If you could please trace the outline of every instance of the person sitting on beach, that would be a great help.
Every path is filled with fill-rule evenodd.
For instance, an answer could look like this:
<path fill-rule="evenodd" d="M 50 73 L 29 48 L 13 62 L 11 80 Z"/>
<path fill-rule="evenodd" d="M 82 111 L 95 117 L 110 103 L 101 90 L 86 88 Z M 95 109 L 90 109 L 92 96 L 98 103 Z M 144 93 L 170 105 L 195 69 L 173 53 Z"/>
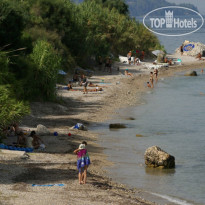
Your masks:
<path fill-rule="evenodd" d="M 73 89 L 72 86 L 72 82 L 70 80 L 67 86 L 68 88 L 68 90 L 72 90 Z"/>
<path fill-rule="evenodd" d="M 21 132 L 24 131 L 20 128 L 19 127 L 18 123 L 14 123 L 13 126 L 13 128 L 10 128 L 14 130 L 15 135 L 16 135 Z"/>
<path fill-rule="evenodd" d="M 26 139 L 24 134 L 22 131 L 18 133 L 17 136 L 17 144 L 15 145 L 22 147 L 26 147 Z"/>
<path fill-rule="evenodd" d="M 83 141 L 82 144 L 80 144 L 78 149 L 74 150 L 74 154 L 78 155 L 77 156 L 77 168 L 79 172 L 78 176 L 79 182 L 79 184 L 86 184 L 87 176 L 87 171 L 88 167 L 90 164 L 90 159 L 86 148 L 87 144 L 87 142 Z"/>
<path fill-rule="evenodd" d="M 7 127 L 5 127 L 1 128 L 1 129 L 3 133 L 6 137 L 15 136 L 15 130 L 13 126 L 14 125 Z"/>
<path fill-rule="evenodd" d="M 125 72 L 125 76 L 129 76 L 133 77 L 133 74 L 128 72 L 128 69 L 126 69 Z"/>
<path fill-rule="evenodd" d="M 135 64 L 138 65 L 140 64 L 140 59 L 137 57 L 135 57 L 134 60 L 134 66 Z"/>
<path fill-rule="evenodd" d="M 34 149 L 38 149 L 41 150 L 45 149 L 45 145 L 43 141 L 40 137 L 37 136 L 35 131 L 32 131 L 30 135 L 33 139 L 32 141 L 32 145 Z"/>
<path fill-rule="evenodd" d="M 147 87 L 150 88 L 151 88 L 150 82 L 147 82 Z"/>
<path fill-rule="evenodd" d="M 167 64 L 172 65 L 172 59 L 167 59 L 165 56 L 164 58 L 164 63 L 169 63 Z"/>
<path fill-rule="evenodd" d="M 33 137 L 32 138 L 31 133 L 27 138 L 26 143 L 27 147 L 32 148 L 33 148 L 33 143 L 32 145 Z M 34 132 L 36 131 L 33 131 L 30 133 Z"/>
<path fill-rule="evenodd" d="M 201 53 L 198 53 L 196 57 L 197 58 L 200 60 L 202 60 L 202 56 Z"/>

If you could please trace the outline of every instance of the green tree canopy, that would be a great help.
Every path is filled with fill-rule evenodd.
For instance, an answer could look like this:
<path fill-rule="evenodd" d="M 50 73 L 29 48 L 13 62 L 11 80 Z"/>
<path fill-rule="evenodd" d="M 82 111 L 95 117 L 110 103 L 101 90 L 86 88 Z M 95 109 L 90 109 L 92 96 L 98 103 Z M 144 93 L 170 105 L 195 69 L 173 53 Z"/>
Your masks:
<path fill-rule="evenodd" d="M 99 4 L 100 4 L 104 7 L 106 7 L 110 9 L 110 10 L 115 9 L 121 14 L 128 15 L 129 11 L 128 6 L 125 2 L 124 0 L 84 0 L 88 2 L 90 1 L 94 1 Z"/>

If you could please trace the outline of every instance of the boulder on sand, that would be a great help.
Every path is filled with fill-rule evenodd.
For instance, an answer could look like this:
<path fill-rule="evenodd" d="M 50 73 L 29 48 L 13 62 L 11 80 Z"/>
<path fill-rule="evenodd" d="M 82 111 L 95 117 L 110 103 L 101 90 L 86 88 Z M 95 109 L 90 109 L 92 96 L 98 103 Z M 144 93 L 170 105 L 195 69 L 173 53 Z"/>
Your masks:
<path fill-rule="evenodd" d="M 186 73 L 185 72 L 185 76 L 197 76 L 197 72 L 195 71 L 190 71 Z"/>
<path fill-rule="evenodd" d="M 127 127 L 123 124 L 117 123 L 113 124 L 110 124 L 109 127 L 111 129 L 117 129 L 121 128 L 125 128 Z"/>
<path fill-rule="evenodd" d="M 170 168 L 174 168 L 175 166 L 175 157 L 167 153 L 160 148 L 156 146 L 151 146 L 153 147 L 149 147 L 145 152 L 144 156 L 145 160 L 145 164 L 148 166 L 155 167 Z"/>
<path fill-rule="evenodd" d="M 38 135 L 49 135 L 50 133 L 48 129 L 43 125 L 39 124 L 38 126 L 37 124 L 37 130 L 36 131 Z"/>

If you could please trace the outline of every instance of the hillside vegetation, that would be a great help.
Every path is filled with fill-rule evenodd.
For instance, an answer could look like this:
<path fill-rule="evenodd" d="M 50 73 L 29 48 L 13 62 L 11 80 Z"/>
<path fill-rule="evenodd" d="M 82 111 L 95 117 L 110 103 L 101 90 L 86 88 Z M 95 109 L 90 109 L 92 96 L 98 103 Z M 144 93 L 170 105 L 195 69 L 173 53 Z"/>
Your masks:
<path fill-rule="evenodd" d="M 118 2 L 110 1 L 111 4 L 100 3 L 93 0 L 88 0 L 79 5 L 67 0 L 0 0 L 0 99 L 0 130 L 17 120 L 29 112 L 29 102 L 33 100 L 55 100 L 56 96 L 56 91 L 55 87 L 58 77 L 58 70 L 62 69 L 67 72 L 71 72 L 76 65 L 86 68 L 90 59 L 99 55 L 104 56 L 112 54 L 116 57 L 119 53 L 124 55 L 130 50 L 140 49 L 148 53 L 152 50 L 162 48 L 157 38 L 151 33 L 141 24 L 129 17 L 126 10 L 127 6 L 122 0 Z"/>

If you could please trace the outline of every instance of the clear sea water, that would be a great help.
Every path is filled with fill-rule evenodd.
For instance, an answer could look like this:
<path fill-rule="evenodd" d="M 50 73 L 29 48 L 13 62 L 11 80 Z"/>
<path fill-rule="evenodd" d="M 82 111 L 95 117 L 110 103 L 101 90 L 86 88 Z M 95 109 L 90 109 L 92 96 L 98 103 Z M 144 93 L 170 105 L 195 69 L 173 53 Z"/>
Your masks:
<path fill-rule="evenodd" d="M 105 150 L 109 160 L 115 162 L 115 165 L 108 169 L 109 175 L 115 180 L 121 183 L 144 190 L 164 200 L 157 202 L 163 204 L 180 204 L 184 205 L 193 204 L 205 204 L 205 74 L 201 75 L 200 70 L 197 70 L 199 76 L 195 77 L 186 77 L 181 74 L 164 79 L 160 79 L 157 85 L 154 89 L 147 92 L 144 97 L 144 103 L 138 106 L 119 110 L 119 113 L 112 120 L 93 127 L 93 129 L 104 133 L 100 137 L 100 141 Z M 176 169 L 166 170 L 147 168 L 144 164 L 144 153 L 147 148 L 154 145 L 158 146 L 175 157 Z M 109 130 L 109 123 L 125 123 L 129 128 L 116 130 Z M 132 117 L 136 120 L 126 120 L 127 117 Z M 142 137 L 136 137 L 136 135 L 142 135 Z"/>

